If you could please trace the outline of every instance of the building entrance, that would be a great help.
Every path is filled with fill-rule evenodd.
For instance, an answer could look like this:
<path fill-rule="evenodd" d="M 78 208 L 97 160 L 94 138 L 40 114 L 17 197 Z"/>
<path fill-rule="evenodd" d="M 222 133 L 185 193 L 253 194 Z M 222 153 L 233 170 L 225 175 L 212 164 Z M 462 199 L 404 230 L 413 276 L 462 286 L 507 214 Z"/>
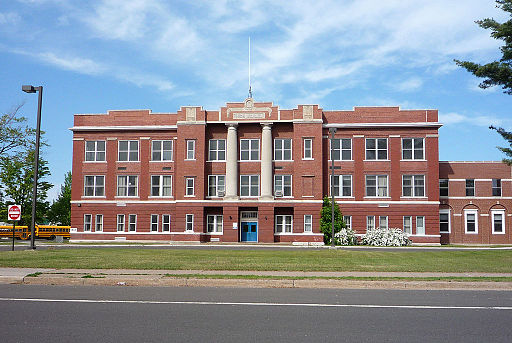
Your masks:
<path fill-rule="evenodd" d="M 241 212 L 240 221 L 241 226 L 240 241 L 243 242 L 258 242 L 258 215 L 257 211 L 245 211 Z"/>

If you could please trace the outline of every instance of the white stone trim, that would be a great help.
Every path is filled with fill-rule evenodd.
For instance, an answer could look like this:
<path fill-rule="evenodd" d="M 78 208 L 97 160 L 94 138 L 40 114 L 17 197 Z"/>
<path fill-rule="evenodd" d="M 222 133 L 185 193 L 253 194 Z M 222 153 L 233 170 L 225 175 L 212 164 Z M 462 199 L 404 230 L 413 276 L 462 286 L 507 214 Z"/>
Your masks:
<path fill-rule="evenodd" d="M 141 126 L 74 126 L 68 129 L 74 131 L 146 131 L 169 130 L 177 130 L 177 125 L 145 125 Z"/>

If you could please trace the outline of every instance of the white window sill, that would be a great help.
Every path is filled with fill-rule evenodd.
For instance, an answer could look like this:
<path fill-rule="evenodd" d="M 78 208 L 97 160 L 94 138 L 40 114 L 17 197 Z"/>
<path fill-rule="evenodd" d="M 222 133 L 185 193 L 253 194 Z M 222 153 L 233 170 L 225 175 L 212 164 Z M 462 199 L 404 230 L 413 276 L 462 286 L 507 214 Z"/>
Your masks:
<path fill-rule="evenodd" d="M 174 198 L 174 196 L 148 196 L 148 199 L 170 199 Z"/>
<path fill-rule="evenodd" d="M 478 232 L 465 232 L 465 234 L 472 235 L 478 235 Z"/>
<path fill-rule="evenodd" d="M 170 163 L 175 161 L 173 160 L 151 160 L 148 162 L 153 163 Z"/>
<path fill-rule="evenodd" d="M 184 159 L 184 161 L 196 161 L 196 159 Z"/>
<path fill-rule="evenodd" d="M 503 232 L 492 232 L 493 235 L 504 235 L 507 233 Z"/>
<path fill-rule="evenodd" d="M 85 199 L 106 199 L 106 196 L 83 196 L 80 198 Z"/>
<path fill-rule="evenodd" d="M 352 159 L 348 160 L 334 160 L 334 162 L 354 162 L 354 160 Z M 333 161 L 330 159 L 326 161 L 330 162 L 328 163 L 330 163 Z"/>
<path fill-rule="evenodd" d="M 379 159 L 369 160 L 366 159 L 362 161 L 365 162 L 390 162 L 390 160 L 388 159 Z"/>
<path fill-rule="evenodd" d="M 224 235 L 223 234 L 223 232 L 206 232 L 201 234 L 211 236 L 215 236 L 213 235 L 218 236 Z"/>
<path fill-rule="evenodd" d="M 294 162 L 294 160 L 272 160 L 272 162 Z"/>
<path fill-rule="evenodd" d="M 257 160 L 239 160 L 236 162 L 261 162 L 261 160 L 259 159 Z"/>
<path fill-rule="evenodd" d="M 224 163 L 227 161 L 225 160 L 208 160 L 205 162 L 214 163 Z"/>
<path fill-rule="evenodd" d="M 106 165 L 107 161 L 83 161 L 83 163 L 89 164 L 100 163 L 105 163 Z"/>
<path fill-rule="evenodd" d="M 425 159 L 401 159 L 400 162 L 427 162 L 427 160 Z"/>
<path fill-rule="evenodd" d="M 387 196 L 365 196 L 364 199 L 391 199 L 391 197 Z"/>
<path fill-rule="evenodd" d="M 193 195 L 184 195 L 185 198 L 194 198 L 197 196 Z"/>
<path fill-rule="evenodd" d="M 138 160 L 136 161 L 116 161 L 116 163 L 139 163 L 140 161 Z"/>
<path fill-rule="evenodd" d="M 138 196 L 116 196 L 113 198 L 118 199 L 137 199 L 140 197 Z"/>
<path fill-rule="evenodd" d="M 302 158 L 303 161 L 314 161 L 314 158 Z"/>
<path fill-rule="evenodd" d="M 401 196 L 400 199 L 421 199 L 425 200 L 423 199 L 428 199 L 428 197 L 426 196 Z"/>
<path fill-rule="evenodd" d="M 448 231 L 440 231 L 440 234 L 449 234 L 452 232 Z"/>

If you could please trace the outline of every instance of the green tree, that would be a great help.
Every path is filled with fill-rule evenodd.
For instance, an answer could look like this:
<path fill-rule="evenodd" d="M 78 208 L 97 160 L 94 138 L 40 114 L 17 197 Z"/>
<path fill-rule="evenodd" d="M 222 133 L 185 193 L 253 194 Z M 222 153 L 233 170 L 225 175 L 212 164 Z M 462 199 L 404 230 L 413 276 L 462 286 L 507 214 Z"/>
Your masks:
<path fill-rule="evenodd" d="M 61 187 L 61 189 L 57 199 L 53 202 L 48 213 L 48 218 L 50 222 L 55 223 L 61 225 L 70 225 L 71 213 L 71 186 L 72 176 L 71 172 L 66 172 L 64 184 Z"/>
<path fill-rule="evenodd" d="M 323 206 L 322 204 L 320 223 L 320 228 L 324 236 L 324 244 L 331 244 L 332 232 L 331 219 L 332 221 L 332 209 L 331 200 L 329 197 L 325 196 L 323 200 Z M 342 213 L 336 201 L 334 201 L 334 231 L 336 235 L 341 229 L 346 227 L 346 224 L 344 223 Z"/>
<path fill-rule="evenodd" d="M 16 106 L 11 110 L 6 113 L 0 115 L 0 156 L 4 156 L 11 152 L 18 152 L 27 148 L 29 148 L 29 144 L 33 141 L 35 130 L 26 125 L 27 119 L 18 113 L 23 105 L 23 104 Z"/>

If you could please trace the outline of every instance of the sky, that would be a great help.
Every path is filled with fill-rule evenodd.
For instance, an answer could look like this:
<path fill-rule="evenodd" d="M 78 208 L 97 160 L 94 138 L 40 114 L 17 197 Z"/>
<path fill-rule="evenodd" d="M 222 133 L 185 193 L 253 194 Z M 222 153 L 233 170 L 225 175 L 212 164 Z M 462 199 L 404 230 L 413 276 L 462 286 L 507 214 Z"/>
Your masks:
<path fill-rule="evenodd" d="M 487 127 L 492 124 L 512 131 L 512 97 L 498 87 L 484 90 L 478 87 L 479 79 L 454 64 L 453 58 L 484 63 L 499 59 L 501 42 L 491 38 L 488 31 L 475 24 L 475 20 L 492 17 L 501 22 L 510 19 L 489 0 L 359 0 L 271 1 L 108 0 L 1 0 L 0 5 L 0 114 L 24 102 L 21 112 L 35 126 L 37 95 L 22 93 L 22 84 L 43 85 L 42 125 L 49 147 L 42 152 L 53 174 L 47 180 L 55 185 L 49 194 L 52 199 L 58 194 L 66 172 L 71 170 L 73 115 L 77 113 L 102 113 L 114 109 L 150 109 L 154 112 L 176 112 L 181 106 L 198 105 L 207 110 L 217 110 L 227 102 L 243 101 L 248 95 L 248 39 L 251 38 L 251 79 L 254 101 L 270 101 L 284 109 L 296 108 L 300 104 L 318 104 L 325 110 L 349 110 L 356 106 L 399 106 L 403 109 L 438 109 L 441 124 L 439 146 L 440 160 L 501 160 L 503 156 L 495 147 L 507 144 L 498 134 Z"/>

